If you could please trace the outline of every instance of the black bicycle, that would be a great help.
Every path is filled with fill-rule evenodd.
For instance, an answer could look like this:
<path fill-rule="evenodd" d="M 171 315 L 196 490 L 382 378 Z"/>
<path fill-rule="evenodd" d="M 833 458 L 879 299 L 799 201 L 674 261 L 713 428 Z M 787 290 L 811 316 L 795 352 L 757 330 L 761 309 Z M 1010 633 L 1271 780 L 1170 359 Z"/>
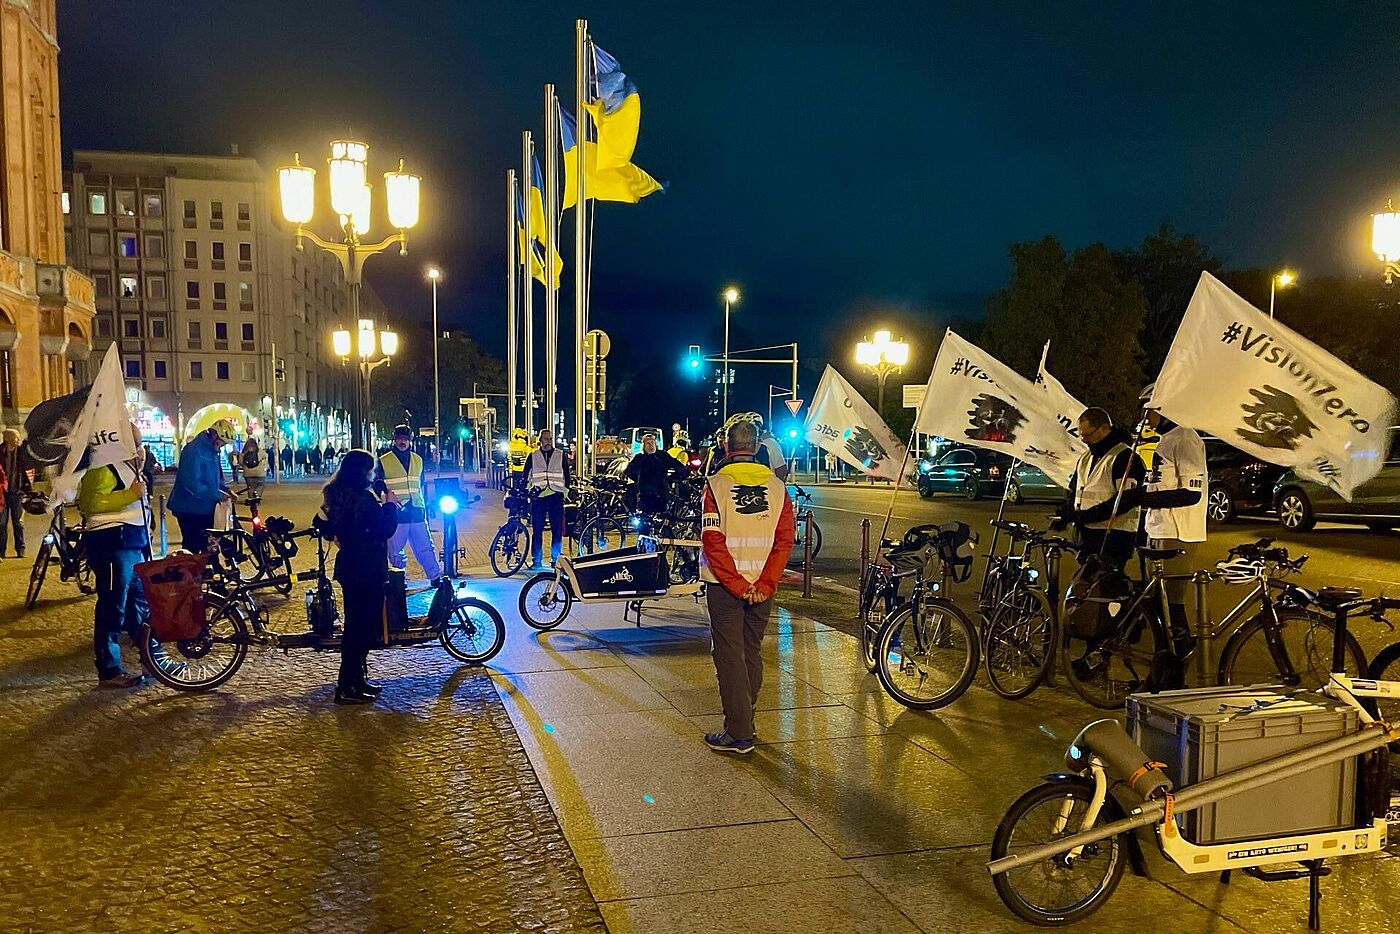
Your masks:
<path fill-rule="evenodd" d="M 518 572 L 525 562 L 530 550 L 531 529 L 529 523 L 530 505 L 534 495 L 524 488 L 512 487 L 506 491 L 504 502 L 508 515 L 507 519 L 498 529 L 490 545 L 488 556 L 494 573 L 499 577 L 508 577 Z"/>
<path fill-rule="evenodd" d="M 42 538 L 33 563 L 25 599 L 25 610 L 31 609 L 36 605 L 51 564 L 58 566 L 60 581 L 73 581 L 83 595 L 95 593 L 92 573 L 82 546 L 82 526 L 68 527 L 65 516 L 69 506 L 61 506 L 54 511 L 49 527 Z M 42 494 L 30 493 L 23 499 L 23 507 L 29 514 L 42 515 L 46 512 L 46 499 Z"/>
<path fill-rule="evenodd" d="M 814 561 L 819 554 L 822 546 L 822 529 L 816 521 L 811 505 L 812 495 L 798 484 L 793 483 L 795 510 L 796 533 L 793 547 L 788 560 L 789 565 L 802 566 L 806 555 L 806 539 L 811 538 L 810 556 Z"/>

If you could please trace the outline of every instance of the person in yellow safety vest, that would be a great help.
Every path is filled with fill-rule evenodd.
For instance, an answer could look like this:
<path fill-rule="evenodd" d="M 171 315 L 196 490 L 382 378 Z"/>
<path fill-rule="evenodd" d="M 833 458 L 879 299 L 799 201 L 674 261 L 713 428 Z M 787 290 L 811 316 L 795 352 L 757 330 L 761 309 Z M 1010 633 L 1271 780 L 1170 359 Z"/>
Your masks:
<path fill-rule="evenodd" d="M 536 493 L 531 504 L 532 552 L 534 569 L 542 569 L 543 533 L 546 519 L 551 531 L 551 555 L 553 564 L 557 564 L 561 553 L 564 534 L 564 504 L 567 491 L 573 482 L 572 466 L 565 452 L 554 446 L 552 430 L 545 428 L 538 433 L 538 447 L 531 453 L 521 482 Z"/>
<path fill-rule="evenodd" d="M 393 446 L 379 457 L 376 473 L 387 489 L 394 493 L 399 503 L 397 528 L 387 545 L 388 562 L 393 569 L 406 570 L 405 545 L 411 546 L 414 556 L 422 567 L 429 580 L 436 581 L 442 576 L 442 570 L 426 520 L 426 507 L 423 492 L 423 460 L 411 447 L 412 432 L 408 425 L 395 426 Z"/>
<path fill-rule="evenodd" d="M 676 432 L 673 436 L 673 445 L 668 449 L 667 453 L 676 460 L 683 464 L 688 466 L 689 458 L 689 440 L 688 433 L 683 430 Z"/>
<path fill-rule="evenodd" d="M 531 452 L 527 431 L 517 427 L 512 434 L 509 450 L 509 472 L 514 475 L 524 473 L 526 462 Z"/>

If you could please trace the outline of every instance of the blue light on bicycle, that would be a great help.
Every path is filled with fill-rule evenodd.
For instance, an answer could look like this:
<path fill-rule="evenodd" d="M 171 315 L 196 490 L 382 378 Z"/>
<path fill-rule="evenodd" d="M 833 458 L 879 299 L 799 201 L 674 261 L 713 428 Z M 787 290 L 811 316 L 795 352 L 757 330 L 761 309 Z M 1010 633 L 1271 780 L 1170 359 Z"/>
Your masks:
<path fill-rule="evenodd" d="M 640 529 L 644 523 L 640 516 L 631 516 L 630 523 L 633 528 Z"/>
<path fill-rule="evenodd" d="M 453 515 L 458 511 L 459 503 L 455 497 L 450 495 L 444 495 L 438 499 L 438 507 L 443 515 Z"/>

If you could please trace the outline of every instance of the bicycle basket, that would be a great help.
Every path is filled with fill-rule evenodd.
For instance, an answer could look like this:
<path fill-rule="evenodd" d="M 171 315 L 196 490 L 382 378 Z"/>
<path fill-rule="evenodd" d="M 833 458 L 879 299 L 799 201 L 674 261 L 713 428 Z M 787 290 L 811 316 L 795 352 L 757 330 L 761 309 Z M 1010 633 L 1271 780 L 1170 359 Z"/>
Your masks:
<path fill-rule="evenodd" d="M 1093 555 L 1077 572 L 1066 593 L 1065 600 L 1065 621 L 1068 632 L 1075 638 L 1088 640 L 1102 638 L 1111 633 L 1130 601 L 1133 591 L 1132 583 L 1122 570 L 1105 564 Z"/>
<path fill-rule="evenodd" d="M 202 588 L 206 554 L 178 553 L 162 559 L 137 564 L 134 571 L 141 579 L 149 607 L 149 624 L 154 637 L 161 642 L 184 641 L 198 638 L 205 630 L 204 606 Z"/>

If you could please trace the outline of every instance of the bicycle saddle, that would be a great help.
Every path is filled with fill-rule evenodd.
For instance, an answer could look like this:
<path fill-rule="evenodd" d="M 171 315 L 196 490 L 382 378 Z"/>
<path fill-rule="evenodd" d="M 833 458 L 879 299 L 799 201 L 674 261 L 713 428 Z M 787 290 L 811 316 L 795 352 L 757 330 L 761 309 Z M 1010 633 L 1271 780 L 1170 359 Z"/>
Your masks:
<path fill-rule="evenodd" d="M 1167 560 L 1184 555 L 1185 549 L 1157 549 L 1145 547 L 1141 547 L 1137 549 L 1139 554 L 1146 560 L 1155 561 Z"/>
<path fill-rule="evenodd" d="M 1316 602 L 1325 609 L 1334 610 L 1341 605 L 1361 598 L 1362 590 L 1354 588 L 1323 587 L 1315 595 Z"/>

